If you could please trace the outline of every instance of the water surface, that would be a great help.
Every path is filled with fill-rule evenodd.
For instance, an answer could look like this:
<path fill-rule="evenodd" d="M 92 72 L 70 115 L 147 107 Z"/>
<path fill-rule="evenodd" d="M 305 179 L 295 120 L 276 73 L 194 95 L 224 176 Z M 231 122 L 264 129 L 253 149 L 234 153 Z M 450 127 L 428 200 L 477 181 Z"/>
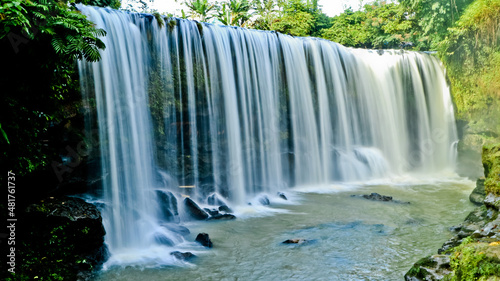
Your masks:
<path fill-rule="evenodd" d="M 302 187 L 286 193 L 290 197 L 288 201 L 272 198 L 270 208 L 261 206 L 247 206 L 236 209 L 238 220 L 214 222 L 193 222 L 185 224 L 192 232 L 185 240 L 193 241 L 199 232 L 208 232 L 214 245 L 213 249 L 207 250 L 188 241 L 175 248 L 162 247 L 154 249 L 156 258 L 146 259 L 143 265 L 111 266 L 100 274 L 98 280 L 331 280 L 401 280 L 412 264 L 420 258 L 434 253 L 452 234 L 448 228 L 461 222 L 474 207 L 467 199 L 474 185 L 470 180 L 457 180 L 414 184 L 346 185 L 338 186 Z M 198 257 L 190 263 L 173 262 L 169 253 L 174 250 L 194 252 Z M 368 194 L 376 192 L 410 204 L 372 201 L 350 195 Z M 312 242 L 299 245 L 285 245 L 280 242 L 293 238 L 303 238 Z"/>

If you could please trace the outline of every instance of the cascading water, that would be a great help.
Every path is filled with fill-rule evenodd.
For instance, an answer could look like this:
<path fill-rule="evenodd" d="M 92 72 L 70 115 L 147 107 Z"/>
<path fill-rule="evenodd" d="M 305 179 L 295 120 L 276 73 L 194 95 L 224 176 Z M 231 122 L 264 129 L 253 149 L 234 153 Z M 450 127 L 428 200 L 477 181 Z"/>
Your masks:
<path fill-rule="evenodd" d="M 272 193 L 293 186 L 323 185 L 335 182 L 361 181 L 416 172 L 430 173 L 453 168 L 453 144 L 456 140 L 453 107 L 443 70 L 436 58 L 426 54 L 398 51 L 374 51 L 349 49 L 329 41 L 313 38 L 296 38 L 282 34 L 200 23 L 178 19 L 167 19 L 164 27 L 160 28 L 155 18 L 150 15 L 128 13 L 107 9 L 78 6 L 97 26 L 106 30 L 106 48 L 99 63 L 80 62 L 82 89 L 87 100 L 95 100 L 104 178 L 105 224 L 108 234 L 106 238 L 112 252 L 130 248 L 139 248 L 154 244 L 161 212 L 157 196 L 159 188 L 190 197 L 201 202 L 211 193 L 216 192 L 234 204 L 245 204 L 249 198 L 263 192 Z"/>

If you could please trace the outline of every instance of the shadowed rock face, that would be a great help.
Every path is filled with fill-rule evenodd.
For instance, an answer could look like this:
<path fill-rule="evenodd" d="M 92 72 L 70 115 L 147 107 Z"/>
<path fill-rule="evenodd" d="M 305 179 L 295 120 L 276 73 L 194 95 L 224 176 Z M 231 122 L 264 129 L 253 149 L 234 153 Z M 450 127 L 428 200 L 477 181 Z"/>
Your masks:
<path fill-rule="evenodd" d="M 20 250 L 21 254 L 31 253 L 30 258 L 42 268 L 33 268 L 29 273 L 42 270 L 36 274 L 43 277 L 43 271 L 49 270 L 44 268 L 49 268 L 53 272 L 60 272 L 60 275 L 69 280 L 80 280 L 88 278 L 92 271 L 98 269 L 108 257 L 107 248 L 104 244 L 104 237 L 105 233 L 100 212 L 94 205 L 90 204 L 79 198 L 65 197 L 55 198 L 51 197 L 30 205 L 23 211 L 22 218 L 23 224 L 20 233 L 19 241 L 23 241 Z M 63 260 L 57 264 L 44 264 L 46 260 Z"/>
<path fill-rule="evenodd" d="M 196 238 L 195 241 L 206 247 L 211 248 L 213 247 L 213 244 L 209 237 L 210 236 L 206 233 L 199 233 Z"/>
<path fill-rule="evenodd" d="M 208 214 L 196 204 L 193 200 L 189 198 L 185 198 L 184 203 L 185 206 L 188 213 L 193 219 L 200 220 L 204 220 L 208 218 L 209 216 L 209 214 Z"/>

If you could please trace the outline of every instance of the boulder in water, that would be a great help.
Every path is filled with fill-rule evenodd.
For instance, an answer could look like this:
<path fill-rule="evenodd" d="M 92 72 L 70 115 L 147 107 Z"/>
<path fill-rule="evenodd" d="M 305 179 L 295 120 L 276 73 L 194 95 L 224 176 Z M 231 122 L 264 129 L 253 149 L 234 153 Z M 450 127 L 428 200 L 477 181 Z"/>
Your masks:
<path fill-rule="evenodd" d="M 265 206 L 270 205 L 270 201 L 268 197 L 266 195 L 262 195 L 264 196 L 261 196 L 258 200 L 260 204 Z"/>
<path fill-rule="evenodd" d="M 177 200 L 175 196 L 172 192 L 164 190 L 157 190 L 156 193 L 159 202 L 161 213 L 163 217 L 163 219 L 167 222 L 179 222 L 178 211 Z"/>
<path fill-rule="evenodd" d="M 208 218 L 209 216 L 209 214 L 208 214 L 196 204 L 193 200 L 189 198 L 185 198 L 184 203 L 184 204 L 189 215 L 193 218 L 197 220 L 204 220 Z"/>
<path fill-rule="evenodd" d="M 277 194 L 281 199 L 286 200 L 287 200 L 287 198 L 284 193 L 280 192 L 277 193 Z"/>
<path fill-rule="evenodd" d="M 282 242 L 282 244 L 296 244 L 300 245 L 301 244 L 310 243 L 314 241 L 315 240 L 309 240 L 302 238 L 297 238 L 293 239 L 289 239 Z"/>
<path fill-rule="evenodd" d="M 190 260 L 197 257 L 197 256 L 193 254 L 190 252 L 185 252 L 173 251 L 175 252 L 171 252 L 170 255 L 174 256 L 176 259 L 186 261 Z"/>
<path fill-rule="evenodd" d="M 397 200 L 393 200 L 393 197 L 391 196 L 387 196 L 376 193 L 372 193 L 368 195 L 351 195 L 351 197 L 361 197 L 369 200 L 376 201 L 387 202 L 391 202 L 405 204 L 410 204 L 410 202 L 405 202 Z"/>
<path fill-rule="evenodd" d="M 210 248 L 214 247 L 213 246 L 213 244 L 209 237 L 210 236 L 206 233 L 199 233 L 196 238 L 195 241 L 199 243 L 203 246 Z"/>
<path fill-rule="evenodd" d="M 372 193 L 369 195 L 362 195 L 363 198 L 376 201 L 391 201 L 393 200 L 392 196 L 389 196 L 381 195 L 377 193 Z"/>

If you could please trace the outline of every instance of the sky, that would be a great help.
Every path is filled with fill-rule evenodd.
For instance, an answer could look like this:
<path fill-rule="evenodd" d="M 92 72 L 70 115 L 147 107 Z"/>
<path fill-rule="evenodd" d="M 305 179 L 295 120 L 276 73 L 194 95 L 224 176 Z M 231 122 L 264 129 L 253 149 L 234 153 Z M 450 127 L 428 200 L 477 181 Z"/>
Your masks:
<path fill-rule="evenodd" d="M 333 16 L 338 15 L 344 11 L 344 7 L 351 7 L 356 11 L 360 6 L 360 2 L 364 4 L 371 1 L 367 0 L 319 0 L 318 3 L 322 8 L 323 12 L 329 16 Z M 178 0 L 178 2 L 171 0 L 153 0 L 151 4 L 147 5 L 151 8 L 157 10 L 161 13 L 171 13 L 178 16 L 181 14 L 180 10 L 183 9 L 187 12 L 187 8 L 181 4 L 184 0 Z M 127 1 L 123 0 L 124 6 Z M 150 2 L 146 0 L 145 2 Z"/>

